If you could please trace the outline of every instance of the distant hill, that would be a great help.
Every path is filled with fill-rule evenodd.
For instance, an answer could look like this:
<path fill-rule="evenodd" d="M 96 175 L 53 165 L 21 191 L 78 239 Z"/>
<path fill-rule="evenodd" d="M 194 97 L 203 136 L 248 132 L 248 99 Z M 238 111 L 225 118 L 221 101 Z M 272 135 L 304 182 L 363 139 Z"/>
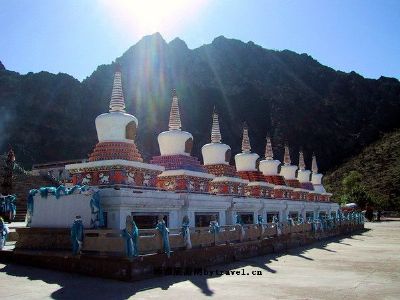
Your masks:
<path fill-rule="evenodd" d="M 183 128 L 194 135 L 194 145 L 193 154 L 200 157 L 200 147 L 209 141 L 212 109 L 215 105 L 220 114 L 223 141 L 231 146 L 234 154 L 240 151 L 242 122 L 246 120 L 250 128 L 249 132 L 253 151 L 264 154 L 266 132 L 272 133 L 276 157 L 282 160 L 284 141 L 288 141 L 291 147 L 292 161 L 297 164 L 299 146 L 303 147 L 307 164 L 310 168 L 312 151 L 317 154 L 321 171 L 332 170 L 376 140 L 384 133 L 400 127 L 400 82 L 395 79 L 382 77 L 377 80 L 366 79 L 354 72 L 344 73 L 322 65 L 307 54 L 298 54 L 289 50 L 279 51 L 265 49 L 253 43 L 219 37 L 210 44 L 191 50 L 180 38 L 166 43 L 159 33 L 145 37 L 115 60 L 121 65 L 127 110 L 139 118 L 138 145 L 146 161 L 158 153 L 157 134 L 167 128 L 172 88 L 176 88 L 180 99 Z M 0 153 L 5 152 L 10 144 L 14 147 L 17 158 L 25 167 L 30 167 L 33 163 L 80 158 L 85 158 L 96 142 L 94 120 L 97 115 L 107 111 L 115 67 L 113 63 L 99 66 L 90 77 L 81 82 L 66 74 L 30 73 L 23 75 L 4 69 L 0 71 Z"/>
<path fill-rule="evenodd" d="M 392 209 L 400 210 L 400 129 L 393 132 L 385 134 L 383 137 L 371 145 L 365 148 L 362 152 L 345 163 L 332 173 L 328 174 L 324 180 L 325 185 L 333 191 L 337 200 L 343 192 L 341 183 L 344 177 L 351 171 L 356 171 L 360 173 L 362 177 L 362 183 L 368 193 L 374 198 L 379 197 Z"/>

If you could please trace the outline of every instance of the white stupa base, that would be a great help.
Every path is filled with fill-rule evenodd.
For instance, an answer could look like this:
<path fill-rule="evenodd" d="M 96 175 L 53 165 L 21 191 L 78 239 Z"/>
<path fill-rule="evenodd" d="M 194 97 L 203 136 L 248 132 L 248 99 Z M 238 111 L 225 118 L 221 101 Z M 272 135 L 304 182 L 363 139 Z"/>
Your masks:
<path fill-rule="evenodd" d="M 206 216 L 212 214 L 217 216 L 220 225 L 226 225 L 235 224 L 235 217 L 237 213 L 253 216 L 253 223 L 257 223 L 257 216 L 261 215 L 265 221 L 268 215 L 277 214 L 280 220 L 286 220 L 289 213 L 295 212 L 305 217 L 307 212 L 313 212 L 315 217 L 321 212 L 328 214 L 335 212 L 339 209 L 338 203 L 322 202 L 315 202 L 292 200 L 262 199 L 264 198 L 226 196 L 192 193 L 178 193 L 165 191 L 143 190 L 124 188 L 117 190 L 113 188 L 100 189 L 100 198 L 107 222 L 107 228 L 114 229 L 121 229 L 125 227 L 126 216 L 130 215 L 137 216 L 156 216 L 161 214 L 167 216 L 169 228 L 180 228 L 184 216 L 188 215 L 191 226 L 195 226 L 195 221 L 201 216 Z M 81 215 L 86 229 L 90 221 L 90 196 L 79 194 L 67 196 L 63 196 L 58 199 L 51 195 L 43 199 L 38 193 L 34 198 L 34 212 L 32 218 L 32 227 L 53 228 L 70 228 L 76 215 Z"/>

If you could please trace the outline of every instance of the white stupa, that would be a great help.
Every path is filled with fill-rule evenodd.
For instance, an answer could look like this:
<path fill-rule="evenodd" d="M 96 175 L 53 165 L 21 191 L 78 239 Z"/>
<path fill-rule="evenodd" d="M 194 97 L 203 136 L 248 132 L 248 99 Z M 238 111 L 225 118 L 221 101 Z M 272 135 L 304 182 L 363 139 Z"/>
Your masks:
<path fill-rule="evenodd" d="M 155 187 L 156 181 L 156 176 L 164 170 L 164 167 L 153 164 L 144 163 L 140 153 L 135 144 L 135 139 L 138 126 L 138 122 L 137 118 L 130 114 L 126 113 L 124 97 L 122 85 L 122 74 L 119 66 L 117 66 L 114 76 L 111 98 L 109 106 L 109 112 L 101 114 L 95 119 L 98 141 L 89 157 L 88 162 L 66 165 L 65 167 L 72 176 L 72 184 L 76 184 L 98 186 L 111 186 L 150 187 Z"/>
<path fill-rule="evenodd" d="M 214 108 L 213 116 L 213 120 L 211 134 L 211 142 L 205 145 L 201 148 L 204 164 L 205 166 L 210 165 L 215 165 L 220 164 L 229 165 L 231 149 L 231 147 L 221 142 L 221 136 L 219 124 L 218 116 Z"/>
<path fill-rule="evenodd" d="M 323 194 L 327 192 L 322 184 L 322 180 L 323 174 L 319 173 L 318 172 L 318 168 L 317 164 L 316 157 L 317 156 L 313 155 L 312 162 L 312 170 L 311 181 L 314 187 L 314 190 L 319 193 Z"/>
<path fill-rule="evenodd" d="M 310 181 L 311 170 L 306 170 L 306 166 L 305 165 L 303 151 L 300 151 L 299 154 L 299 168 L 297 176 L 297 178 L 301 184 L 304 183 L 309 183 Z"/>
<path fill-rule="evenodd" d="M 183 155 L 190 156 L 191 151 L 193 143 L 193 136 L 188 132 L 181 130 L 181 122 L 179 110 L 178 99 L 177 95 L 175 90 L 173 90 L 173 96 L 170 114 L 169 125 L 169 130 L 162 132 L 158 135 L 158 140 L 161 156 L 176 155 Z"/>
<path fill-rule="evenodd" d="M 285 145 L 284 160 L 284 164 L 285 165 L 281 166 L 280 175 L 284 177 L 286 181 L 287 180 L 296 180 L 296 176 L 297 166 L 291 164 L 290 154 L 288 145 Z"/>
<path fill-rule="evenodd" d="M 267 140 L 265 154 L 265 159 L 261 161 L 260 160 L 259 168 L 263 175 L 268 176 L 273 176 L 278 175 L 278 168 L 281 163 L 279 160 L 274 160 L 273 157 L 273 152 L 272 145 L 270 137 L 267 137 L 266 140 Z"/>
<path fill-rule="evenodd" d="M 251 153 L 251 147 L 249 138 L 248 133 L 248 128 L 246 124 L 244 124 L 243 132 L 242 147 L 242 153 L 236 154 L 235 157 L 236 170 L 239 172 L 244 171 L 257 171 L 256 164 L 256 162 L 259 157 L 259 155 L 255 153 Z"/>
<path fill-rule="evenodd" d="M 124 97 L 122 89 L 121 70 L 118 68 L 115 73 L 111 99 L 108 113 L 104 113 L 98 116 L 95 120 L 96 129 L 99 142 L 120 142 L 133 143 L 135 137 L 138 124 L 137 118 L 132 115 L 125 112 L 125 106 Z"/>

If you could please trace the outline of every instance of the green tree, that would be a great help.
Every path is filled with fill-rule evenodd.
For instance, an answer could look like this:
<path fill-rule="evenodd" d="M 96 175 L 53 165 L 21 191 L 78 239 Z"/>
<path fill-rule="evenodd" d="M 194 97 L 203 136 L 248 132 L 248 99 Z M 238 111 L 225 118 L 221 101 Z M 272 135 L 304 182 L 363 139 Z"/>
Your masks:
<path fill-rule="evenodd" d="M 357 171 L 350 171 L 348 175 L 343 178 L 342 183 L 343 190 L 343 194 L 340 198 L 340 202 L 344 204 L 347 203 L 355 203 L 361 208 L 365 208 L 369 204 L 373 203 L 372 199 L 368 192 L 365 189 L 362 182 L 362 175 Z"/>
<path fill-rule="evenodd" d="M 350 171 L 348 175 L 343 178 L 342 183 L 344 194 L 350 194 L 351 192 L 354 188 L 358 188 L 361 184 L 362 180 L 362 175 L 357 171 Z"/>

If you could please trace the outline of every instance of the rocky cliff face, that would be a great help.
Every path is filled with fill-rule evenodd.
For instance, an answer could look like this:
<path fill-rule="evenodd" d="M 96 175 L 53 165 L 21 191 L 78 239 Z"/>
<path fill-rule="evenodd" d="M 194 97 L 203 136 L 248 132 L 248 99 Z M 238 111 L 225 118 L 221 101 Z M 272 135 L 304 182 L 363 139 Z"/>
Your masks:
<path fill-rule="evenodd" d="M 292 161 L 296 164 L 299 147 L 303 147 L 307 166 L 310 167 L 312 151 L 316 152 L 321 170 L 330 170 L 375 140 L 383 133 L 400 126 L 400 85 L 398 80 L 382 77 L 378 80 L 366 79 L 355 73 L 343 73 L 322 65 L 308 55 L 285 51 L 267 50 L 251 42 L 247 43 L 219 36 L 210 44 L 191 50 L 178 38 L 167 44 L 159 34 L 145 37 L 116 60 L 122 67 L 124 90 L 128 111 L 139 118 L 137 143 L 145 159 L 158 154 L 157 134 L 167 128 L 172 88 L 176 88 L 180 99 L 183 128 L 194 135 L 194 155 L 200 156 L 200 147 L 209 141 L 213 105 L 219 111 L 223 141 L 231 146 L 233 154 L 240 151 L 242 122 L 247 120 L 253 151 L 264 154 L 266 132 L 271 133 L 277 159 L 283 159 L 283 142 L 288 141 L 291 147 Z M 26 167 L 35 162 L 86 157 L 96 142 L 94 119 L 98 114 L 107 111 L 111 90 L 114 64 L 100 65 L 94 73 L 81 83 L 67 74 L 31 73 L 24 75 L 5 70 L 0 71 L 0 112 L 4 117 L 0 122 L 1 144 L 3 152 L 10 143 L 15 149 L 17 157 Z"/>

